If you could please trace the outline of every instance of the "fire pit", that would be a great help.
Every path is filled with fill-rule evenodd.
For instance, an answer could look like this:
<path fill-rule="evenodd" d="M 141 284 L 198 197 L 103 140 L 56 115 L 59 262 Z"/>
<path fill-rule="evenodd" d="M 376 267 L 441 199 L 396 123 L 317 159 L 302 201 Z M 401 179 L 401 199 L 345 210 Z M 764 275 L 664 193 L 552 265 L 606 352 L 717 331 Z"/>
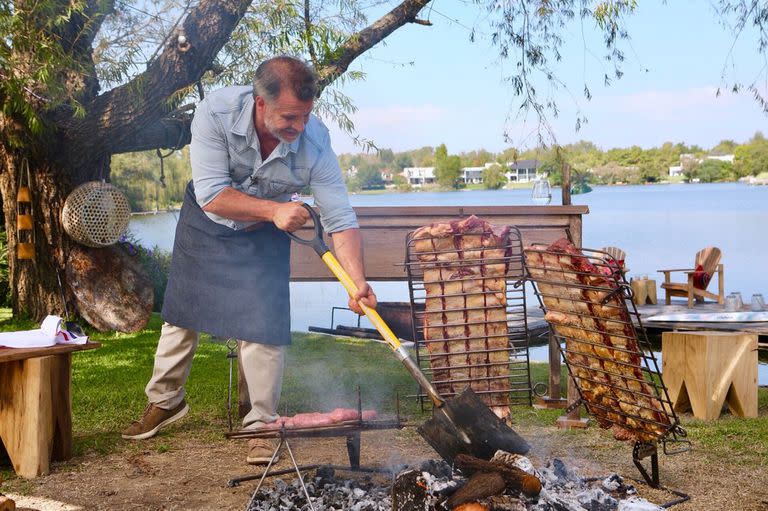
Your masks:
<path fill-rule="evenodd" d="M 392 418 L 375 418 L 375 413 L 363 410 L 361 397 L 358 388 L 358 397 L 357 410 L 343 410 L 353 412 L 354 419 L 328 424 L 306 425 L 297 423 L 294 427 L 287 427 L 288 421 L 282 422 L 279 428 L 233 431 L 225 434 L 226 438 L 234 439 L 251 438 L 274 439 L 279 440 L 271 460 L 263 473 L 232 478 L 227 482 L 230 487 L 239 486 L 242 482 L 259 479 L 259 483 L 253 493 L 249 509 L 257 503 L 260 490 L 267 476 L 277 476 L 295 473 L 300 477 L 295 482 L 303 492 L 303 497 L 308 509 L 313 510 L 311 497 L 316 488 L 310 485 L 305 485 L 302 473 L 308 470 L 321 469 L 328 471 L 342 470 L 356 472 L 389 472 L 391 468 L 364 467 L 360 465 L 361 433 L 365 431 L 402 428 L 407 424 L 401 419 L 400 412 L 399 397 L 396 397 L 396 416 Z M 298 465 L 290 445 L 290 438 L 312 438 L 314 437 L 346 437 L 346 445 L 349 462 L 349 466 L 326 465 L 322 464 Z M 282 448 L 287 452 L 292 463 L 292 468 L 278 471 L 272 470 L 275 458 Z M 333 412 L 325 416 L 333 416 Z M 310 420 L 309 424 L 317 424 Z M 336 501 L 338 496 L 331 499 Z"/>
<path fill-rule="evenodd" d="M 526 457 L 501 452 L 491 461 L 526 473 L 540 481 L 541 487 L 537 495 L 533 496 L 504 487 L 491 495 L 482 495 L 491 485 L 478 482 L 476 475 L 469 478 L 454 470 L 442 461 L 429 460 L 416 467 L 407 467 L 393 474 L 390 480 L 367 474 L 355 479 L 340 478 L 335 470 L 327 467 L 319 467 L 315 473 L 289 482 L 277 478 L 270 489 L 263 488 L 254 495 L 245 511 L 268 511 L 273 509 L 302 511 L 307 510 L 326 511 L 340 509 L 358 511 L 443 511 L 447 510 L 472 511 L 658 511 L 687 500 L 687 495 L 676 493 L 673 500 L 659 506 L 638 496 L 636 486 L 616 474 L 598 478 L 584 478 L 558 458 L 552 460 L 537 471 Z M 462 492 L 469 497 L 463 499 Z"/>

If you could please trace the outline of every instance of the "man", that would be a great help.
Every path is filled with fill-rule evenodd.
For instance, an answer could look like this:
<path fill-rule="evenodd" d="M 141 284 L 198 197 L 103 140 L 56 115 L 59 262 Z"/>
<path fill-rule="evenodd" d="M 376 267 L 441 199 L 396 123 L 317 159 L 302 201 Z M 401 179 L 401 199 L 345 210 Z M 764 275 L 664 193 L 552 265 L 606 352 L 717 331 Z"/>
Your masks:
<path fill-rule="evenodd" d="M 326 232 L 331 233 L 337 257 L 361 291 L 348 303 L 355 312 L 362 314 L 357 299 L 374 308 L 377 299 L 364 277 L 361 237 L 326 127 L 311 113 L 317 89 L 316 75 L 304 62 L 290 57 L 276 57 L 261 64 L 256 71 L 253 86 L 226 87 L 208 95 L 198 106 L 192 123 L 191 157 L 192 181 L 188 186 L 175 235 L 172 261 L 162 314 L 164 323 L 156 353 L 153 375 L 146 388 L 149 403 L 141 418 L 122 432 L 123 439 L 144 439 L 155 435 L 161 428 L 183 417 L 188 411 L 183 386 L 189 373 L 200 331 L 241 341 L 241 359 L 252 407 L 242 422 L 244 428 L 257 428 L 275 420 L 281 390 L 285 348 L 290 342 L 289 278 L 290 241 L 285 232 L 297 231 L 310 217 L 300 203 L 289 201 L 292 194 L 310 186 Z M 269 462 L 274 448 L 266 440 L 250 440 L 247 461 L 255 465 Z"/>

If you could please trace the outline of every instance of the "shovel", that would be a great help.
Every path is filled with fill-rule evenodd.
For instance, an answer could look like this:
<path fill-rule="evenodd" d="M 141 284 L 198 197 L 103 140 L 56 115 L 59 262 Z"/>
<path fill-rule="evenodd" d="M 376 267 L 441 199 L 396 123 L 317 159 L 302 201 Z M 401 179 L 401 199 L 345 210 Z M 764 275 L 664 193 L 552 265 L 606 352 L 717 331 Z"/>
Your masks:
<path fill-rule="evenodd" d="M 455 457 L 461 453 L 488 460 L 499 450 L 525 455 L 529 448 L 527 442 L 513 431 L 507 424 L 493 413 L 468 386 L 463 392 L 448 400 L 443 399 L 375 309 L 359 303 L 366 315 L 411 375 L 428 395 L 433 404 L 433 417 L 417 429 L 420 434 L 446 462 L 452 465 Z M 354 296 L 358 290 L 351 278 L 328 248 L 323 239 L 323 230 L 317 213 L 307 204 L 302 204 L 308 211 L 314 223 L 314 237 L 310 239 L 303 239 L 291 233 L 287 233 L 290 238 L 298 243 L 312 247 L 335 276 L 343 285 L 350 296 Z"/>

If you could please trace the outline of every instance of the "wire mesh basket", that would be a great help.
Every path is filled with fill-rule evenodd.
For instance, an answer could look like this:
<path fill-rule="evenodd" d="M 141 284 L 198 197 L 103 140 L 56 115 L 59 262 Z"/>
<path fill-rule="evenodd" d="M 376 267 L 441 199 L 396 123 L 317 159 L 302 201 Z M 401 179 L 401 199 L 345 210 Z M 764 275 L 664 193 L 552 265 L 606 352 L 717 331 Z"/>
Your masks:
<path fill-rule="evenodd" d="M 526 266 L 547 320 L 556 335 L 563 342 L 561 350 L 570 374 L 576 385 L 582 402 L 601 428 L 612 429 L 615 439 L 647 443 L 663 442 L 666 454 L 688 450 L 690 444 L 681 438 L 687 435 L 681 427 L 662 379 L 656 359 L 641 323 L 639 314 L 632 299 L 632 293 L 621 268 L 605 252 L 575 247 L 563 239 L 550 246 L 534 245 L 524 249 Z M 677 449 L 667 449 L 667 442 L 681 442 Z"/>
<path fill-rule="evenodd" d="M 455 396 L 469 385 L 500 417 L 509 414 L 509 404 L 531 404 L 531 387 L 529 367 L 527 318 L 524 288 L 513 285 L 524 278 L 521 236 L 518 229 L 509 227 L 497 228 L 474 216 L 461 221 L 427 227 L 408 233 L 406 244 L 406 264 L 418 363 L 443 397 Z M 422 408 L 430 404 L 421 393 Z"/>
<path fill-rule="evenodd" d="M 94 181 L 84 183 L 73 190 L 66 200 L 62 211 L 61 218 L 64 229 L 71 238 L 81 244 L 91 247 L 104 247 L 116 243 L 125 232 L 130 219 L 130 207 L 127 199 L 121 191 L 111 184 L 101 181 Z"/>

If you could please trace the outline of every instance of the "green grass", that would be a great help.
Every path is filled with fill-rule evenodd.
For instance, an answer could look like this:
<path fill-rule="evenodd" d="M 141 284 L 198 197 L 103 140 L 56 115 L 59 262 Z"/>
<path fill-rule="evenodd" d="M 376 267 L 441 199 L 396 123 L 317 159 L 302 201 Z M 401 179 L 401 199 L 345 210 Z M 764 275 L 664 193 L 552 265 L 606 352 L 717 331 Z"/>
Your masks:
<path fill-rule="evenodd" d="M 227 429 L 226 405 L 228 377 L 227 347 L 202 335 L 187 386 L 187 399 L 192 411 L 186 419 L 156 442 L 140 446 L 120 439 L 119 432 L 140 415 L 146 404 L 144 388 L 151 375 L 154 355 L 162 321 L 154 314 L 146 329 L 135 334 L 89 332 L 92 339 L 102 343 L 101 348 L 74 354 L 72 374 L 74 453 L 80 455 L 91 452 L 99 454 L 143 448 L 164 452 L 176 449 L 180 438 L 192 437 L 212 442 L 224 441 L 223 434 Z M 363 407 L 376 409 L 383 413 L 394 413 L 398 395 L 401 414 L 418 421 L 425 417 L 413 396 L 417 386 L 386 345 L 374 342 L 312 334 L 295 333 L 293 343 L 288 350 L 280 412 L 286 414 L 315 410 L 328 411 L 338 406 L 356 407 L 359 386 Z M 739 419 L 726 414 L 718 421 L 703 422 L 684 415 L 683 424 L 697 448 L 716 456 L 725 456 L 751 466 L 768 466 L 768 389 L 759 391 L 759 419 Z M 527 426 L 551 427 L 563 410 L 536 410 L 527 406 L 515 406 L 512 412 L 515 422 Z M 0 330 L 7 331 L 37 328 L 34 322 L 12 318 L 0 309 Z M 548 382 L 548 364 L 536 363 L 531 365 L 532 382 Z M 8 467 L 0 470 L 0 478 L 14 476 Z M 564 395 L 567 371 L 563 366 L 561 386 Z"/>

